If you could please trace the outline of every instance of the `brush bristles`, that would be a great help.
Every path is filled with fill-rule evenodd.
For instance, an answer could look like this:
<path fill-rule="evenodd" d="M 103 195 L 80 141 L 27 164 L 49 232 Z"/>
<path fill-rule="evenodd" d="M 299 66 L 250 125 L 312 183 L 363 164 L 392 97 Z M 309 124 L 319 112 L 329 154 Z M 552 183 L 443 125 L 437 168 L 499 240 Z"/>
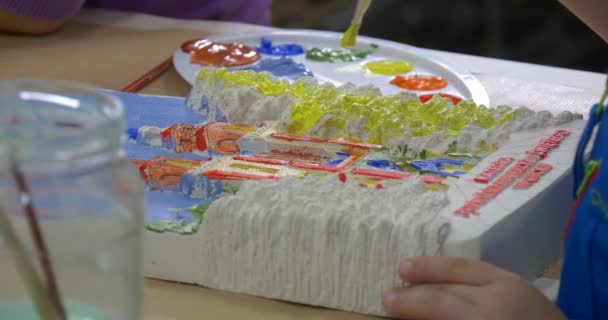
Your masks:
<path fill-rule="evenodd" d="M 359 31 L 361 24 L 352 23 L 344 34 L 341 40 L 341 47 L 345 48 L 352 47 L 356 44 L 356 38 L 359 32 Z"/>

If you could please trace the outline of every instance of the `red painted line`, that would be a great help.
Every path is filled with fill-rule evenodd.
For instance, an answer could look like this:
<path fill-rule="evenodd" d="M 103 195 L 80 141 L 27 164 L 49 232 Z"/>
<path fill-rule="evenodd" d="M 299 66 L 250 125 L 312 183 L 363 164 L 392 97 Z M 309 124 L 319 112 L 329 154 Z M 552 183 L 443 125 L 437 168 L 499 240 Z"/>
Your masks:
<path fill-rule="evenodd" d="M 356 162 L 360 159 L 364 157 L 367 153 L 368 152 L 361 154 L 354 154 L 350 156 L 344 160 L 339 164 L 336 166 L 344 170 L 349 168 L 350 167 Z"/>
<path fill-rule="evenodd" d="M 265 176 L 249 174 L 236 172 L 229 172 L 218 170 L 212 170 L 201 173 L 211 179 L 224 180 L 272 180 L 276 181 L 280 180 L 280 176 Z"/>
<path fill-rule="evenodd" d="M 149 183 L 149 177 L 147 173 L 148 168 L 150 163 L 150 160 L 146 160 L 140 165 L 139 169 L 141 177 L 143 178 L 146 183 Z"/>
<path fill-rule="evenodd" d="M 164 140 L 171 137 L 172 131 L 180 124 L 175 124 L 171 126 L 162 130 L 160 136 L 161 134 L 161 139 Z"/>
<path fill-rule="evenodd" d="M 444 178 L 441 178 L 433 176 L 423 175 L 419 175 L 418 178 L 422 180 L 426 183 L 437 184 L 442 184 L 444 180 Z"/>
<path fill-rule="evenodd" d="M 326 142 L 327 140 L 319 138 L 310 137 L 294 135 L 286 134 L 282 133 L 278 133 L 274 132 L 276 133 L 271 133 L 271 137 L 278 139 L 290 141 L 299 141 L 312 142 L 317 143 Z"/>
<path fill-rule="evenodd" d="M 506 168 L 512 163 L 514 159 L 510 157 L 500 157 L 492 162 L 489 166 L 476 176 L 474 177 L 473 181 L 482 184 L 486 184 L 493 180 L 497 176 Z"/>
<path fill-rule="evenodd" d="M 380 145 L 373 144 L 360 142 L 356 142 L 343 140 L 335 139 L 328 139 L 327 142 L 341 145 L 360 148 L 367 149 L 378 149 L 383 147 Z"/>
<path fill-rule="evenodd" d="M 206 138 L 206 134 L 207 126 L 202 126 L 195 131 L 195 136 L 197 149 L 200 151 L 206 151 L 208 148 L 208 144 Z"/>
<path fill-rule="evenodd" d="M 364 175 L 383 178 L 390 179 L 403 179 L 409 176 L 408 174 L 398 172 L 390 171 L 386 171 L 373 169 L 363 168 L 357 168 L 351 171 L 354 174 Z"/>

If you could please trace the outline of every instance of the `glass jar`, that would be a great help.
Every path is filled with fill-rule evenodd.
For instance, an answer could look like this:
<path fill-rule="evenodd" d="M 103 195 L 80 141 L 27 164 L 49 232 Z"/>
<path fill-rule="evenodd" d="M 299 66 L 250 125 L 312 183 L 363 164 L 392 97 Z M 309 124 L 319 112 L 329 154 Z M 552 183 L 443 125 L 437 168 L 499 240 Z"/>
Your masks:
<path fill-rule="evenodd" d="M 83 320 L 138 320 L 141 316 L 142 284 L 142 239 L 144 208 L 144 187 L 136 171 L 126 158 L 123 148 L 125 126 L 122 106 L 119 100 L 92 88 L 73 83 L 38 81 L 0 81 L 0 205 L 11 223 L 0 229 L 0 319 L 47 319 L 40 316 L 26 285 L 24 270 L 18 266 L 13 244 L 7 236 L 7 230 L 13 230 L 24 249 L 26 260 L 33 266 L 36 276 L 46 284 L 46 294 L 56 284 L 55 296 L 66 319 Z M 35 226 L 28 217 L 29 213 L 35 215 L 43 243 L 35 241 Z M 45 265 L 44 254 L 49 257 Z"/>

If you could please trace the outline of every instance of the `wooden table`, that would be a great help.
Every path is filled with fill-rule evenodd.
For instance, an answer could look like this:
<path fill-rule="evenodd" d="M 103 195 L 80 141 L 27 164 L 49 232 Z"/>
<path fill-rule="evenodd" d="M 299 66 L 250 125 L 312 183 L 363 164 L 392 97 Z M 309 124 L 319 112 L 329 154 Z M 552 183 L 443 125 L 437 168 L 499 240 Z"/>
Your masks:
<path fill-rule="evenodd" d="M 32 37 L 16 35 L 0 35 L 0 79 L 35 78 L 78 81 L 117 91 L 171 55 L 175 49 L 185 40 L 214 33 L 264 30 L 268 28 L 231 23 L 182 21 L 141 15 L 87 10 L 83 12 L 72 22 L 58 32 L 44 37 Z M 144 318 L 148 320 L 199 319 L 237 319 L 242 318 L 272 320 L 289 319 L 373 319 L 370 317 L 297 305 L 206 289 L 198 287 L 147 279 L 144 291 Z M 441 52 L 434 52 L 477 72 L 495 73 L 530 81 L 553 80 L 562 85 L 584 85 L 594 94 L 602 89 L 603 75 L 585 72 L 540 66 Z M 185 96 L 190 86 L 172 69 L 144 89 L 141 93 L 162 95 Z M 555 279 L 559 274 L 559 267 L 554 267 L 548 274 Z"/>

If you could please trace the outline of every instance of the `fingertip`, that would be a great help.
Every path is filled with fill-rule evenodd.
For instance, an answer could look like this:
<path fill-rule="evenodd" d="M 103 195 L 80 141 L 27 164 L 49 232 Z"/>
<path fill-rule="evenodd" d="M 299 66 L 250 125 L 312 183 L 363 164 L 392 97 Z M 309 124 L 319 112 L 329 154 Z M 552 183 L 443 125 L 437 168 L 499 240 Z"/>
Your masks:
<path fill-rule="evenodd" d="M 493 281 L 497 277 L 498 269 L 493 266 L 481 261 L 464 257 L 440 256 L 418 256 L 414 257 L 410 257 L 400 263 L 399 268 L 399 275 L 402 281 L 413 284 L 430 283 L 444 283 L 474 285 L 483 285 Z M 412 263 L 409 266 L 407 262 Z"/>
<path fill-rule="evenodd" d="M 409 259 L 404 259 L 399 265 L 399 274 L 403 281 L 404 280 L 405 280 L 409 274 L 413 271 L 414 267 L 414 262 Z"/>
<path fill-rule="evenodd" d="M 382 298 L 382 302 L 386 313 L 389 314 L 392 309 L 398 298 L 398 294 L 396 290 L 394 289 L 388 289 L 390 290 L 386 291 Z"/>

